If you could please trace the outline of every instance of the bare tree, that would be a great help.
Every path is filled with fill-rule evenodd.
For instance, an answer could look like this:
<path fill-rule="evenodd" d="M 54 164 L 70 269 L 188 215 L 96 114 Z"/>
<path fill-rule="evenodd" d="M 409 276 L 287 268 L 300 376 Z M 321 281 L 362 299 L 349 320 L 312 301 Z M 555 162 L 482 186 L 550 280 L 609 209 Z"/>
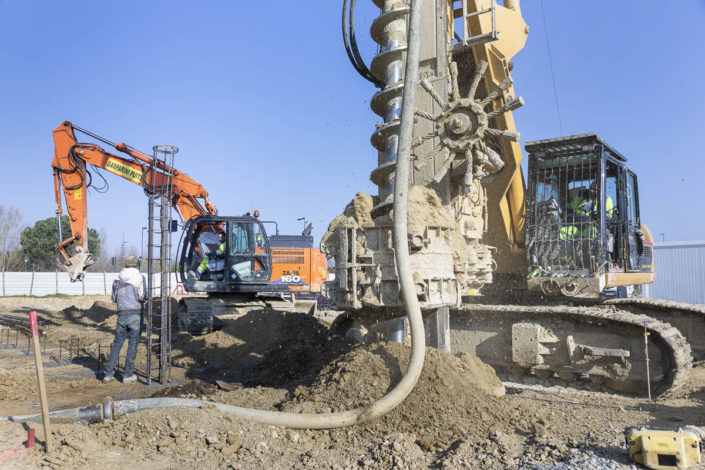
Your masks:
<path fill-rule="evenodd" d="M 91 271 L 98 272 L 112 272 L 113 268 L 111 258 L 108 253 L 107 246 L 107 234 L 102 227 L 99 231 L 100 248 L 100 252 L 94 255 L 95 264 L 91 267 Z"/>
<path fill-rule="evenodd" d="M 18 210 L 11 207 L 6 207 L 0 203 L 0 271 L 14 271 L 22 269 L 22 258 L 20 240 L 20 236 L 22 225 L 22 215 Z"/>

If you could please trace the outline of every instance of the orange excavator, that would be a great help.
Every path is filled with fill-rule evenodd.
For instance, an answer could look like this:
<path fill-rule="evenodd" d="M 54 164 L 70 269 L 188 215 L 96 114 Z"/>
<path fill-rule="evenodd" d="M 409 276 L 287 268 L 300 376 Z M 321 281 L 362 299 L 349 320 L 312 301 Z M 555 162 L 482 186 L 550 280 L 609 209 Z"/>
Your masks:
<path fill-rule="evenodd" d="M 87 244 L 87 188 L 92 185 L 90 167 L 107 170 L 150 191 L 168 184 L 171 205 L 179 213 L 185 224 L 178 264 L 180 279 L 187 291 L 218 296 L 225 294 L 244 294 L 248 296 L 264 293 L 298 292 L 319 293 L 328 275 L 326 257 L 318 249 L 314 249 L 309 225 L 301 235 L 276 235 L 268 236 L 264 224 L 273 223 L 260 221 L 257 215 L 220 216 L 204 187 L 184 173 L 145 153 L 123 143 L 115 143 L 65 121 L 52 132 L 55 148 L 53 162 L 57 217 L 62 215 L 62 194 L 66 204 L 72 233 L 65 240 L 60 232 L 57 247 L 64 260 L 64 266 L 72 281 L 82 281 L 86 269 L 95 262 Z M 95 143 L 80 143 L 76 138 L 77 131 L 116 149 L 121 155 L 111 154 Z M 216 259 L 205 260 L 206 254 L 220 247 L 216 234 L 221 232 L 226 234 L 223 248 Z M 204 275 L 194 276 L 198 267 L 207 265 Z"/>

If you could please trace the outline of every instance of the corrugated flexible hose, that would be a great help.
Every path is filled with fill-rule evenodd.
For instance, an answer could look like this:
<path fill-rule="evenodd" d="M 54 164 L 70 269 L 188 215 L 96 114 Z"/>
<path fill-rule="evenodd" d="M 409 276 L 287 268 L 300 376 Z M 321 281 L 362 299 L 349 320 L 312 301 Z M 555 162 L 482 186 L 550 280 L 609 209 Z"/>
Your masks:
<path fill-rule="evenodd" d="M 407 224 L 407 207 L 411 141 L 412 137 L 416 91 L 418 83 L 418 68 L 421 31 L 421 16 L 422 0 L 412 0 L 409 23 L 408 50 L 405 74 L 405 87 L 403 93 L 398 155 L 395 172 L 395 183 L 393 224 L 395 257 L 405 306 L 411 330 L 411 353 L 408 367 L 399 383 L 386 395 L 367 407 L 327 414 L 304 414 L 251 409 L 199 400 L 176 398 L 151 398 L 117 401 L 49 413 L 51 418 L 60 418 L 78 421 L 98 421 L 115 417 L 132 412 L 158 408 L 179 407 L 199 408 L 205 405 L 212 405 L 220 410 L 257 423 L 300 429 L 316 429 L 337 428 L 362 423 L 386 414 L 400 404 L 410 393 L 418 381 L 424 363 L 425 339 L 421 311 L 415 291 L 409 260 Z M 40 414 L 0 418 L 6 420 L 18 422 L 41 420 Z"/>

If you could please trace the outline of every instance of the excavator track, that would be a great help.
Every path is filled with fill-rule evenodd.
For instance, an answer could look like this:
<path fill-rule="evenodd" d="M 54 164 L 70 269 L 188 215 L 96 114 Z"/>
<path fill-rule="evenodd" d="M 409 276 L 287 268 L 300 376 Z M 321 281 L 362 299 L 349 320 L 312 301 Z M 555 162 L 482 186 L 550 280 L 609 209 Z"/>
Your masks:
<path fill-rule="evenodd" d="M 692 365 L 691 349 L 687 340 L 675 327 L 651 317 L 632 313 L 612 305 L 608 308 L 601 306 L 538 306 L 469 304 L 450 312 L 450 344 L 453 353 L 472 352 L 492 366 L 502 375 L 510 375 L 513 381 L 522 382 L 529 378 L 547 380 L 559 379 L 571 386 L 605 389 L 614 392 L 647 395 L 649 381 L 652 395 L 671 394 L 685 382 Z M 645 332 L 648 340 L 648 362 L 645 353 Z"/>
<path fill-rule="evenodd" d="M 617 308 L 636 314 L 645 315 L 670 324 L 678 329 L 686 338 L 691 348 L 694 364 L 699 364 L 705 362 L 705 306 L 658 299 L 644 298 L 623 298 L 604 301 L 597 305 L 599 308 L 608 309 Z"/>
<path fill-rule="evenodd" d="M 180 331 L 186 331 L 194 335 L 207 334 L 220 328 L 216 320 L 219 315 L 230 315 L 234 313 L 244 313 L 251 309 L 261 308 L 265 306 L 264 302 L 251 296 L 224 295 L 217 297 L 184 297 L 179 301 L 177 313 L 178 327 Z"/>

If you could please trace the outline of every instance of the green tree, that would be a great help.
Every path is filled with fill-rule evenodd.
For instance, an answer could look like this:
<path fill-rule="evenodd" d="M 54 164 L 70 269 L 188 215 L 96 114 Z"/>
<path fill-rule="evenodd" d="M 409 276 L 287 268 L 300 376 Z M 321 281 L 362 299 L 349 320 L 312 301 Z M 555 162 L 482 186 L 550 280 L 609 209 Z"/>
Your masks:
<path fill-rule="evenodd" d="M 24 229 L 19 237 L 22 247 L 22 254 L 28 257 L 30 267 L 35 271 L 55 271 L 64 262 L 56 246 L 59 240 L 57 219 L 53 217 L 36 222 L 34 226 Z M 88 246 L 89 252 L 96 255 L 100 253 L 100 240 L 98 232 L 94 229 L 88 227 Z M 61 216 L 63 238 L 70 236 L 71 232 L 68 216 Z M 73 253 L 72 246 L 67 246 L 66 250 L 70 257 Z"/>

